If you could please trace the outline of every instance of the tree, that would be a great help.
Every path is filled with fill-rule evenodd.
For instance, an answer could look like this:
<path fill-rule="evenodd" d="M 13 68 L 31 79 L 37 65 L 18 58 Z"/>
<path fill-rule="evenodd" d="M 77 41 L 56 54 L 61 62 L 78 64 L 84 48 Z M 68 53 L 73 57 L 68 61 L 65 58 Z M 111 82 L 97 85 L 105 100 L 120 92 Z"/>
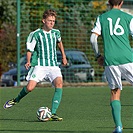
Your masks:
<path fill-rule="evenodd" d="M 2 72 L 7 70 L 8 68 L 8 63 L 10 62 L 14 62 L 15 60 L 16 54 L 15 56 L 16 50 L 16 2 L 14 0 L 8 1 L 10 0 L 3 0 L 2 2 L 1 0 L 0 7 L 0 17 L 1 15 L 0 23 L 0 43 L 1 41 L 0 48 L 0 61 Z"/>
<path fill-rule="evenodd" d="M 1 29 L 4 23 L 12 24 L 16 24 L 16 1 L 14 0 L 9 0 L 11 1 L 7 0 L 2 0 L 0 3 L 0 17 L 1 15 L 0 23 L 0 27 Z"/>

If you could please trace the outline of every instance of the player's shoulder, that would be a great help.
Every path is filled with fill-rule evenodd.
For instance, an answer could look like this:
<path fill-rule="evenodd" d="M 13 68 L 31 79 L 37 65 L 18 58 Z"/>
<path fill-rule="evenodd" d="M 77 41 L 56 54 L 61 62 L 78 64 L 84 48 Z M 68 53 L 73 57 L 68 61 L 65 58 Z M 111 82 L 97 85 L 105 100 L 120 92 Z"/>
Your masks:
<path fill-rule="evenodd" d="M 39 28 L 35 30 L 34 29 L 33 34 L 38 34 L 39 33 L 43 31 L 41 30 L 43 29 Z"/>
<path fill-rule="evenodd" d="M 124 10 L 121 9 L 120 11 L 122 15 L 123 14 L 125 16 L 132 18 L 133 18 L 133 15 L 129 13 L 124 11 Z"/>
<path fill-rule="evenodd" d="M 110 10 L 108 11 L 106 11 L 98 16 L 100 18 L 101 17 L 108 16 L 109 13 L 110 15 Z"/>
<path fill-rule="evenodd" d="M 60 30 L 58 29 L 54 29 L 54 27 L 51 31 L 52 33 L 56 32 L 54 33 L 60 33 Z"/>
<path fill-rule="evenodd" d="M 126 12 L 121 10 L 120 13 L 121 11 L 120 18 L 121 18 L 126 22 L 130 23 L 132 21 L 133 17 L 132 15 Z"/>
<path fill-rule="evenodd" d="M 39 33 L 40 31 L 41 33 L 41 29 L 39 28 L 35 30 L 29 33 L 31 34 L 28 35 L 32 35 L 32 36 Z"/>
<path fill-rule="evenodd" d="M 115 16 L 120 16 L 118 17 L 127 18 L 125 19 L 129 18 L 129 19 L 133 18 L 133 16 L 132 15 L 128 13 L 123 11 L 124 10 L 116 9 L 112 9 L 108 11 L 107 11 L 104 13 L 98 16 L 101 18 L 108 17 L 113 15 L 113 17 L 115 13 Z"/>

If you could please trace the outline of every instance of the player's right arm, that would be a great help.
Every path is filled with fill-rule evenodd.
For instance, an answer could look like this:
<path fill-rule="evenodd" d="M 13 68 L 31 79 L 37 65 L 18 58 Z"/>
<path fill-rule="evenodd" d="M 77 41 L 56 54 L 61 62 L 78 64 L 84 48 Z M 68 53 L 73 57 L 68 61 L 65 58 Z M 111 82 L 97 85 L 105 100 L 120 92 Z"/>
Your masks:
<path fill-rule="evenodd" d="M 98 42 L 97 44 L 98 41 L 97 40 L 99 35 L 101 35 L 101 25 L 99 19 L 99 17 L 97 17 L 97 19 L 95 23 L 93 30 L 92 28 L 92 33 L 90 38 L 90 42 L 94 51 L 96 60 L 97 60 L 99 65 L 102 66 L 103 66 L 104 62 L 104 58 L 103 57 L 100 53 L 99 49 L 98 48 Z"/>
<path fill-rule="evenodd" d="M 103 66 L 104 62 L 104 58 L 103 57 L 100 53 L 98 47 L 97 39 L 99 35 L 96 33 L 92 33 L 90 39 L 91 44 L 94 51 L 96 60 L 97 60 L 99 65 L 102 66 Z"/>
<path fill-rule="evenodd" d="M 99 35 L 98 34 L 93 32 L 91 35 L 90 40 L 92 47 L 94 51 L 95 55 L 96 58 L 100 56 L 101 55 L 99 51 L 98 46 L 97 39 Z"/>
<path fill-rule="evenodd" d="M 31 32 L 28 37 L 27 40 L 26 44 L 27 48 L 27 63 L 25 65 L 26 69 L 30 69 L 29 68 L 31 65 L 31 61 L 30 63 L 32 55 L 32 54 L 34 51 L 35 46 L 36 44 L 36 40 L 34 36 L 34 32 Z"/>
<path fill-rule="evenodd" d="M 28 70 L 31 65 L 30 60 L 31 60 L 32 52 L 28 51 L 27 52 L 27 63 L 25 65 L 26 69 Z"/>

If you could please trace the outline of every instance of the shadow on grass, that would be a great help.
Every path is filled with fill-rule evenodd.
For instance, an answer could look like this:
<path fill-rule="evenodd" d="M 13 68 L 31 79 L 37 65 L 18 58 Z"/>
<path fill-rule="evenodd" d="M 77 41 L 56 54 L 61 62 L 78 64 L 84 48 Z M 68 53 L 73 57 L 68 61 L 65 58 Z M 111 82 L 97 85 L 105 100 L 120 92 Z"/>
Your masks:
<path fill-rule="evenodd" d="M 133 105 L 123 105 L 123 104 L 120 106 L 133 106 Z M 109 105 L 103 105 L 106 106 L 111 106 Z"/>
<path fill-rule="evenodd" d="M 133 105 L 123 105 L 123 104 L 120 106 L 133 106 Z"/>
<path fill-rule="evenodd" d="M 133 133 L 133 128 L 131 127 L 126 127 L 128 128 L 124 128 L 123 131 L 125 133 Z M 104 128 L 106 129 L 109 128 L 107 129 L 111 128 L 113 130 L 114 127 L 96 127 L 100 129 L 104 129 Z"/>

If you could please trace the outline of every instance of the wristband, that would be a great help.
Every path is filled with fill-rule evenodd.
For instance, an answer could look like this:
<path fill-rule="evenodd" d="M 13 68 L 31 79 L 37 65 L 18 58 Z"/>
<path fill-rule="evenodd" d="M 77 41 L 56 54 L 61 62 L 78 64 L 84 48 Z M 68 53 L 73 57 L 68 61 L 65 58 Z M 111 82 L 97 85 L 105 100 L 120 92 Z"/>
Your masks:
<path fill-rule="evenodd" d="M 98 58 L 102 56 L 101 55 L 100 53 L 96 58 L 95 60 L 97 61 Z"/>

